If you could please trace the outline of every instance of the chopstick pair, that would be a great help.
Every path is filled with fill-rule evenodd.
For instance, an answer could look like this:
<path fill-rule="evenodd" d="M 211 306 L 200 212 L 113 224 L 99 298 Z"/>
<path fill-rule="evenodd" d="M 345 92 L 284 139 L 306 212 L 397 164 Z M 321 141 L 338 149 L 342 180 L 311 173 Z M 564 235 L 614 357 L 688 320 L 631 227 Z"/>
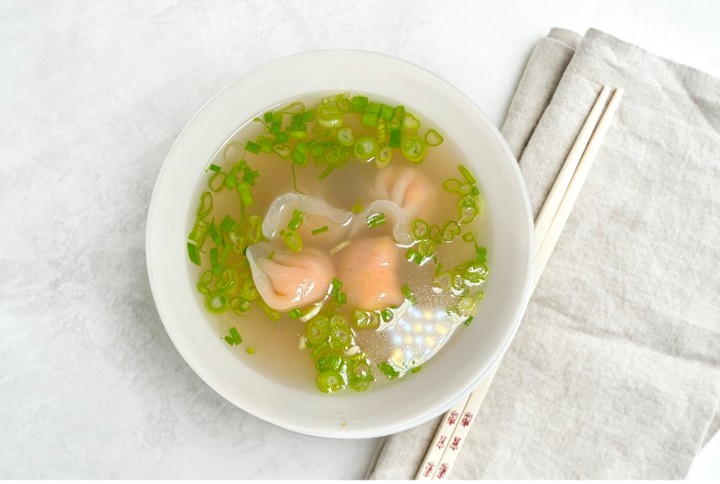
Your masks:
<path fill-rule="evenodd" d="M 617 87 L 608 103 L 612 88 L 604 85 L 570 151 L 535 222 L 535 262 L 530 294 L 533 293 L 585 181 L 623 95 L 623 89 Z M 415 480 L 432 480 L 447 479 L 464 443 L 498 367 L 499 361 L 484 381 L 467 398 L 456 404 L 446 412 L 416 475 Z"/>

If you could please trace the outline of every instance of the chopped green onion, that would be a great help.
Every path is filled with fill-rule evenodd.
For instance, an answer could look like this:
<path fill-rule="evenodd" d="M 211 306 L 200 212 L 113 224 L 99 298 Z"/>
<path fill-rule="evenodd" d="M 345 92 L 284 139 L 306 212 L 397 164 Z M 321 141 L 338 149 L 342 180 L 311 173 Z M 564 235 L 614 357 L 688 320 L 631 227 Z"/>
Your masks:
<path fill-rule="evenodd" d="M 217 165 L 213 164 L 210 164 L 207 169 L 207 170 L 215 172 L 219 172 L 221 171 L 221 167 Z"/>
<path fill-rule="evenodd" d="M 215 227 L 215 223 L 213 220 L 208 227 L 208 233 L 215 243 L 215 245 L 223 245 L 224 243 L 222 237 Z"/>
<path fill-rule="evenodd" d="M 210 190 L 216 192 L 222 189 L 224 185 L 225 179 L 226 174 L 222 172 L 218 172 L 213 174 L 213 176 L 209 179 L 208 184 Z"/>
<path fill-rule="evenodd" d="M 391 322 L 394 317 L 394 313 L 391 308 L 386 308 L 380 312 L 381 317 L 384 322 Z"/>
<path fill-rule="evenodd" d="M 458 314 L 465 316 L 469 316 L 474 311 L 475 307 L 475 301 L 473 297 L 469 296 L 465 296 L 459 301 L 458 306 Z"/>
<path fill-rule="evenodd" d="M 252 276 L 248 272 L 244 278 L 240 290 L 240 295 L 244 300 L 248 301 L 252 301 L 258 299 L 259 294 L 254 284 Z"/>
<path fill-rule="evenodd" d="M 345 146 L 352 146 L 355 142 L 351 127 L 344 127 L 339 129 L 336 136 L 340 145 Z"/>
<path fill-rule="evenodd" d="M 226 267 L 221 274 L 221 280 L 216 283 L 216 288 L 220 291 L 225 292 L 232 288 L 235 284 L 235 280 L 236 278 L 234 270 L 232 268 Z"/>
<path fill-rule="evenodd" d="M 332 348 L 338 348 L 347 349 L 352 341 L 352 333 L 350 329 L 347 325 L 342 325 L 330 329 L 329 334 L 329 342 Z"/>
<path fill-rule="evenodd" d="M 199 266 L 201 262 L 200 263 L 200 259 L 199 248 L 195 245 L 189 242 L 187 244 L 188 255 L 191 262 Z"/>
<path fill-rule="evenodd" d="M 479 214 L 479 209 L 477 205 L 474 197 L 470 196 L 465 196 L 458 205 L 458 212 L 459 218 L 458 222 L 464 224 L 468 224 L 472 222 Z"/>
<path fill-rule="evenodd" d="M 463 183 L 459 180 L 452 178 L 446 180 L 443 184 L 444 190 L 449 192 L 454 193 L 461 195 L 466 195 L 470 194 L 473 186 L 467 183 Z"/>
<path fill-rule="evenodd" d="M 392 107 L 384 104 L 382 104 L 380 109 L 380 113 L 379 114 L 382 119 L 388 121 L 392 118 L 394 110 Z"/>
<path fill-rule="evenodd" d="M 236 225 L 236 223 L 233 218 L 228 215 L 225 215 L 225 216 L 220 224 L 220 227 L 219 227 L 222 232 L 230 232 Z"/>
<path fill-rule="evenodd" d="M 311 231 L 312 235 L 317 235 L 328 231 L 330 227 L 326 226 L 322 226 Z"/>
<path fill-rule="evenodd" d="M 467 326 L 466 327 L 470 325 L 474 318 L 472 317 L 474 316 L 471 316 L 469 317 L 463 321 L 463 325 Z"/>
<path fill-rule="evenodd" d="M 238 345 L 242 343 L 242 338 L 235 326 L 229 329 L 230 336 L 231 336 L 235 345 Z"/>
<path fill-rule="evenodd" d="M 410 369 L 410 372 L 414 374 L 420 372 L 422 368 L 422 365 L 418 365 Z"/>
<path fill-rule="evenodd" d="M 301 210 L 294 209 L 292 217 L 288 224 L 288 228 L 293 230 L 297 230 L 303 222 L 304 214 Z"/>
<path fill-rule="evenodd" d="M 229 189 L 233 189 L 237 185 L 238 179 L 238 178 L 236 174 L 231 172 L 232 173 L 227 174 L 224 180 L 224 186 Z"/>
<path fill-rule="evenodd" d="M 354 96 L 351 101 L 351 112 L 364 112 L 368 104 L 368 98 L 365 96 Z"/>
<path fill-rule="evenodd" d="M 418 265 L 422 265 L 424 261 L 424 259 L 422 255 L 416 250 L 412 248 L 411 248 L 406 251 L 406 259 L 409 261 Z"/>
<path fill-rule="evenodd" d="M 330 322 L 328 318 L 324 316 L 319 316 L 312 319 L 308 322 L 306 332 L 307 342 L 314 345 L 326 341 L 330 330 Z"/>
<path fill-rule="evenodd" d="M 472 175 L 467 168 L 462 165 L 458 165 L 458 169 L 461 173 L 465 179 L 467 183 L 472 185 L 476 183 L 475 179 Z"/>
<path fill-rule="evenodd" d="M 364 209 L 363 205 L 361 204 L 359 200 L 355 202 L 351 208 L 352 213 L 357 214 L 361 213 Z"/>
<path fill-rule="evenodd" d="M 247 224 L 246 236 L 250 244 L 258 243 L 262 238 L 262 219 L 260 216 L 252 214 L 248 219 Z"/>
<path fill-rule="evenodd" d="M 415 219 L 411 224 L 411 230 L 412 235 L 415 240 L 421 240 L 427 237 L 429 233 L 429 224 L 425 221 L 421 219 Z"/>
<path fill-rule="evenodd" d="M 219 292 L 208 295 L 205 302 L 206 307 L 210 312 L 215 313 L 219 313 L 225 311 L 227 307 L 228 301 L 226 296 L 222 293 Z"/>
<path fill-rule="evenodd" d="M 291 155 L 292 160 L 293 159 L 294 163 L 302 167 L 306 166 L 308 160 L 309 146 L 306 142 L 299 142 L 296 146 Z"/>
<path fill-rule="evenodd" d="M 476 247 L 476 260 L 481 263 L 482 263 L 486 262 L 487 254 L 487 249 L 484 247 L 478 247 L 480 246 Z"/>
<path fill-rule="evenodd" d="M 294 124 L 289 126 L 288 126 L 286 130 L 290 138 L 297 139 L 301 138 L 305 138 L 308 136 L 306 124 Z"/>
<path fill-rule="evenodd" d="M 197 219 L 194 225 L 192 230 L 188 236 L 188 240 L 189 240 L 199 247 L 201 247 L 204 241 L 207 234 L 208 228 L 208 224 L 205 220 Z"/>
<path fill-rule="evenodd" d="M 265 313 L 268 318 L 274 321 L 279 319 L 281 315 L 280 314 L 280 313 L 269 306 L 261 299 L 260 298 L 259 302 Z"/>
<path fill-rule="evenodd" d="M 386 120 L 382 119 L 379 119 L 376 127 L 377 131 L 377 138 L 380 145 L 384 145 L 387 142 L 386 137 Z"/>
<path fill-rule="evenodd" d="M 431 129 L 426 132 L 424 139 L 429 146 L 437 146 L 441 144 L 444 140 L 444 139 L 435 129 Z"/>
<path fill-rule="evenodd" d="M 357 157 L 363 160 L 368 160 L 372 158 L 377 154 L 379 147 L 377 140 L 372 137 L 366 136 L 358 139 L 354 146 L 354 152 Z"/>
<path fill-rule="evenodd" d="M 376 126 L 382 107 L 381 103 L 374 102 L 370 102 L 367 106 L 362 118 L 362 124 L 368 126 Z"/>
<path fill-rule="evenodd" d="M 476 238 L 476 234 L 472 231 L 469 231 L 462 235 L 462 239 L 466 242 L 475 242 Z"/>
<path fill-rule="evenodd" d="M 344 388 L 345 384 L 343 377 L 339 372 L 330 370 L 320 373 L 317 378 L 317 385 L 319 390 L 324 393 L 333 393 Z"/>
<path fill-rule="evenodd" d="M 213 203 L 212 196 L 210 192 L 203 192 L 200 198 L 200 204 L 197 211 L 197 217 L 201 219 L 210 213 L 213 207 Z"/>
<path fill-rule="evenodd" d="M 417 246 L 417 252 L 425 259 L 430 258 L 434 256 L 436 252 L 436 246 L 435 242 L 429 239 L 424 239 L 419 242 Z"/>
<path fill-rule="evenodd" d="M 441 235 L 441 239 L 446 242 L 452 241 L 455 237 L 461 233 L 461 229 L 459 225 L 456 221 L 451 221 L 446 223 L 442 230 Z"/>
<path fill-rule="evenodd" d="M 237 190 L 241 196 L 242 204 L 245 206 L 250 206 L 254 205 L 254 199 L 251 192 L 249 183 L 243 182 L 237 184 Z"/>
<path fill-rule="evenodd" d="M 399 372 L 388 362 L 380 362 L 377 366 L 389 379 L 394 379 L 400 376 Z"/>
<path fill-rule="evenodd" d="M 296 319 L 300 318 L 303 314 L 301 310 L 297 308 L 295 308 L 288 313 L 292 318 Z"/>
<path fill-rule="evenodd" d="M 256 353 L 256 350 L 254 346 L 249 346 L 248 348 L 247 346 L 246 352 L 247 354 L 252 355 Z"/>
<path fill-rule="evenodd" d="M 402 141 L 401 150 L 407 160 L 414 163 L 419 163 L 425 158 L 427 151 L 427 143 L 419 137 L 410 137 Z"/>
<path fill-rule="evenodd" d="M 296 230 L 288 229 L 281 231 L 281 236 L 286 245 L 290 250 L 294 252 L 298 252 L 302 250 L 303 246 L 302 240 Z"/>
<path fill-rule="evenodd" d="M 283 143 L 279 143 L 273 146 L 273 151 L 279 156 L 283 158 L 286 158 L 290 156 L 292 152 L 292 150 L 289 145 Z"/>
<path fill-rule="evenodd" d="M 383 168 L 389 164 L 392 158 L 393 153 L 393 149 L 389 146 L 386 145 L 381 147 L 375 159 L 375 164 L 377 168 Z"/>
<path fill-rule="evenodd" d="M 250 302 L 245 300 L 241 298 L 235 298 L 230 301 L 230 307 L 232 311 L 239 315 L 247 312 L 250 308 Z"/>
<path fill-rule="evenodd" d="M 260 152 L 260 147 L 261 146 L 256 143 L 251 141 L 247 141 L 245 147 L 246 150 L 252 153 L 257 154 Z"/>
<path fill-rule="evenodd" d="M 384 212 L 372 214 L 367 216 L 366 221 L 369 228 L 374 228 L 379 226 L 385 224 L 386 220 Z"/>
<path fill-rule="evenodd" d="M 292 116 L 292 124 L 303 124 L 311 122 L 315 119 L 315 114 L 314 110 L 309 110 L 301 113 L 296 114 Z"/>
<path fill-rule="evenodd" d="M 406 284 L 402 286 L 401 290 L 406 299 L 409 301 L 413 304 L 417 304 L 417 302 L 418 302 L 416 297 L 407 284 Z"/>
<path fill-rule="evenodd" d="M 295 114 L 303 112 L 305 110 L 305 106 L 304 102 L 300 101 L 296 101 L 291 104 L 280 110 L 279 112 L 283 114 Z"/>
<path fill-rule="evenodd" d="M 255 179 L 259 176 L 259 172 L 257 170 L 253 170 L 248 167 L 243 168 L 244 174 L 242 181 L 250 185 L 250 186 L 254 186 L 255 184 Z"/>
<path fill-rule="evenodd" d="M 343 114 L 338 107 L 328 104 L 321 104 L 317 109 L 317 120 L 320 125 L 326 128 L 338 128 L 343 125 Z"/>
<path fill-rule="evenodd" d="M 388 145 L 394 148 L 401 148 L 402 132 L 400 129 L 395 128 L 390 130 L 389 136 L 389 140 Z"/>
<path fill-rule="evenodd" d="M 420 121 L 411 114 L 406 112 L 402 117 L 402 127 L 407 130 L 414 131 L 420 127 Z"/>

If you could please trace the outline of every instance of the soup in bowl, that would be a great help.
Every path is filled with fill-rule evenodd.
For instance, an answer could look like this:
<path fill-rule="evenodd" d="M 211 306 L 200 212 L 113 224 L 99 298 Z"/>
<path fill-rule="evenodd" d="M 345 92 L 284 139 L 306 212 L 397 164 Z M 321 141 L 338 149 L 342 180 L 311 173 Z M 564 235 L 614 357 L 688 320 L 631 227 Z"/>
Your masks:
<path fill-rule="evenodd" d="M 215 96 L 196 114 L 176 141 L 159 174 L 149 212 L 147 234 L 148 273 L 159 314 L 177 350 L 210 387 L 245 411 L 289 430 L 325 437 L 374 437 L 407 429 L 440 414 L 478 385 L 504 353 L 517 329 L 528 298 L 532 256 L 532 224 L 527 195 L 517 165 L 501 136 L 474 104 L 446 82 L 418 66 L 383 55 L 352 51 L 319 51 L 286 58 L 251 72 Z"/>

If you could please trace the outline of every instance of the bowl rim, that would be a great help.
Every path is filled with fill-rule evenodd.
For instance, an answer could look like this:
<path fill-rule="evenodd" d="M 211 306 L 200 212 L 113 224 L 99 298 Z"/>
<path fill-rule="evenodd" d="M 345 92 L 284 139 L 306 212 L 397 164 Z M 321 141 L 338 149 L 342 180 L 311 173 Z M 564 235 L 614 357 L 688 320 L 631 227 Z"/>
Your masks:
<path fill-rule="evenodd" d="M 158 313 L 173 344 L 186 362 L 201 379 L 216 392 L 239 408 L 259 418 L 282 428 L 306 435 L 334 438 L 366 438 L 383 436 L 412 428 L 444 412 L 463 398 L 489 376 L 507 350 L 518 330 L 529 300 L 534 257 L 533 242 L 534 233 L 528 192 L 519 167 L 509 147 L 499 131 L 489 120 L 483 111 L 468 96 L 441 77 L 418 64 L 383 53 L 351 49 L 324 49 L 299 53 L 277 59 L 254 68 L 227 85 L 207 100 L 191 117 L 175 139 L 157 175 L 149 205 L 146 226 L 146 262 L 151 289 Z M 162 300 L 160 294 L 159 269 L 153 259 L 153 250 L 157 235 L 155 228 L 158 212 L 160 187 L 171 168 L 171 164 L 180 143 L 208 108 L 245 80 L 283 63 L 301 58 L 331 55 L 353 56 L 357 55 L 370 56 L 405 65 L 444 86 L 462 99 L 493 134 L 507 158 L 514 162 L 508 165 L 513 179 L 520 191 L 520 203 L 527 215 L 524 230 L 527 234 L 525 258 L 528 262 L 520 290 L 521 298 L 504 338 L 484 367 L 477 371 L 474 378 L 439 405 L 428 411 L 421 412 L 399 423 L 351 430 L 318 429 L 294 422 L 288 422 L 245 401 L 241 402 L 225 388 L 220 385 L 200 362 L 189 351 L 181 339 L 179 330 L 169 323 L 166 302 Z"/>

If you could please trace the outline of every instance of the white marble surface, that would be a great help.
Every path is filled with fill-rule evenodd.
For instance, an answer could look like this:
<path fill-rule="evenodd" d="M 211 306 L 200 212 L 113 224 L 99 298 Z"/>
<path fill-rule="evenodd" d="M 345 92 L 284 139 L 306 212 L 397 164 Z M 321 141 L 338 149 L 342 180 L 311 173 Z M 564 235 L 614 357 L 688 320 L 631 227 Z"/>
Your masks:
<path fill-rule="evenodd" d="M 555 25 L 584 32 L 590 25 L 659 54 L 720 76 L 720 4 L 714 0 L 628 2 L 624 0 L 552 1 L 285 1 L 24 1 L 0 0 L 0 377 L 0 478 L 362 478 L 376 440 L 340 441 L 305 437 L 273 427 L 231 406 L 199 380 L 173 348 L 154 309 L 145 271 L 144 248 L 145 217 L 154 179 L 172 142 L 189 118 L 214 93 L 250 69 L 289 54 L 321 48 L 354 48 L 388 53 L 423 65 L 456 85 L 485 110 L 493 122 L 500 124 L 533 43 Z M 720 477 L 718 440 L 699 460 L 690 477 Z"/>

